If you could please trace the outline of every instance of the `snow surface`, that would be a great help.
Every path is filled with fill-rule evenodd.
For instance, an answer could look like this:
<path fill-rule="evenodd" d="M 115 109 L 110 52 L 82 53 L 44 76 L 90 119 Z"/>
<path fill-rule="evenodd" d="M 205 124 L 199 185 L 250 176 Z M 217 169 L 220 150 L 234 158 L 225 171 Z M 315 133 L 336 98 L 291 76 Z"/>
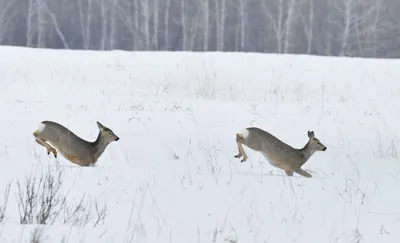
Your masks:
<path fill-rule="evenodd" d="M 384 60 L 242 53 L 126 52 L 119 51 L 103 52 L 29 49 L 3 46 L 0 50 L 0 165 L 0 206 L 7 181 L 13 181 L 5 218 L 0 230 L 0 242 L 29 242 L 36 229 L 42 228 L 41 242 L 126 242 L 145 243 L 278 242 L 322 243 L 327 242 L 400 242 L 400 161 L 396 150 L 400 141 L 400 60 Z M 107 217 L 94 227 L 94 218 L 85 226 L 63 224 L 61 219 L 50 225 L 20 224 L 17 200 L 18 190 L 16 181 L 49 168 L 54 175 L 62 171 L 62 191 L 69 203 L 77 202 L 84 194 L 97 200 L 100 206 L 107 205 Z M 312 174 L 314 178 L 305 178 L 298 175 L 287 177 L 284 172 L 271 166 L 262 155 L 245 147 L 249 160 L 243 163 L 233 157 L 238 153 L 234 135 L 248 126 L 259 126 L 295 147 L 302 147 L 307 141 L 307 131 L 312 129 L 328 150 L 314 154 L 303 167 Z M 120 140 L 109 145 L 94 167 L 77 167 L 61 157 L 57 159 L 34 141 L 33 132 L 42 120 L 51 120 L 61 123 L 86 140 L 94 141 L 98 133 L 97 121 L 112 129 Z"/>

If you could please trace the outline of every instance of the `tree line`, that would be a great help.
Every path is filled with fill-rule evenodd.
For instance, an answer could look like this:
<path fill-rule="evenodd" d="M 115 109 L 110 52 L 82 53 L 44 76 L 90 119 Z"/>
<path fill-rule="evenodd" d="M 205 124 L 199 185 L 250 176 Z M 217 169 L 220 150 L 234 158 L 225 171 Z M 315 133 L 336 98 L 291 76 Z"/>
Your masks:
<path fill-rule="evenodd" d="M 400 57 L 400 28 L 396 19 L 400 12 L 400 3 L 396 0 L 0 0 L 0 44 L 44 48 L 99 50 L 127 50 L 148 51 L 152 50 L 173 51 L 222 51 L 308 54 L 333 56 L 382 57 Z"/>

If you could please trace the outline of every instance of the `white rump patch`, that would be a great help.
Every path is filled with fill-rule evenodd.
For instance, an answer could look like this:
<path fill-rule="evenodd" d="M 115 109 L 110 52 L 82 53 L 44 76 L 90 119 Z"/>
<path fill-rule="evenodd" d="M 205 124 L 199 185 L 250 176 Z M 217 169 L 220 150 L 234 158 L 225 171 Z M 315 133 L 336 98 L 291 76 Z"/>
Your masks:
<path fill-rule="evenodd" d="M 39 133 L 41 133 L 45 128 L 45 124 L 41 123 L 38 125 L 38 127 L 36 131 Z"/>
<path fill-rule="evenodd" d="M 242 133 L 243 135 L 243 137 L 246 141 L 247 137 L 248 139 L 249 133 L 248 129 L 244 129 Z"/>

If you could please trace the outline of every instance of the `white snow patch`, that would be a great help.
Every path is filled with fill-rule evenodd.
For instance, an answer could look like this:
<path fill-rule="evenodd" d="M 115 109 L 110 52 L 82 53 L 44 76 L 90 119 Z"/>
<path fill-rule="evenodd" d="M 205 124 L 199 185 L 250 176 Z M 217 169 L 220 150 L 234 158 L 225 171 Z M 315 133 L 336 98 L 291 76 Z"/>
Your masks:
<path fill-rule="evenodd" d="M 8 47 L 0 48 L 0 109 L 4 115 L 0 120 L 1 133 L 0 140 L 0 208 L 3 208 L 6 182 L 12 182 L 9 199 L 0 231 L 0 241 L 5 243 L 18 242 L 108 242 L 156 243 L 289 242 L 305 243 L 316 242 L 379 242 L 392 243 L 400 241 L 400 162 L 397 149 L 400 145 L 400 112 L 392 112 L 400 109 L 400 60 L 346 58 L 244 53 L 188 53 L 182 52 L 64 51 Z M 261 153 L 248 150 L 249 159 L 243 164 L 233 156 L 238 153 L 235 138 L 237 129 L 256 125 L 295 147 L 302 147 L 308 141 L 307 131 L 312 129 L 328 150 L 313 155 L 303 168 L 313 173 L 313 179 L 296 175 L 289 177 L 282 171 L 270 165 Z M 95 166 L 85 168 L 73 165 L 60 156 L 56 159 L 34 141 L 31 127 L 42 120 L 55 120 L 83 138 L 93 141 L 99 131 L 93 125 L 96 120 L 105 121 L 121 139 L 109 145 Z M 67 202 L 53 223 L 39 225 L 35 216 L 32 223 L 20 224 L 18 180 L 23 190 L 27 176 L 39 179 L 47 170 L 56 182 L 61 181 L 60 194 Z M 83 196 L 82 205 L 77 207 Z"/>

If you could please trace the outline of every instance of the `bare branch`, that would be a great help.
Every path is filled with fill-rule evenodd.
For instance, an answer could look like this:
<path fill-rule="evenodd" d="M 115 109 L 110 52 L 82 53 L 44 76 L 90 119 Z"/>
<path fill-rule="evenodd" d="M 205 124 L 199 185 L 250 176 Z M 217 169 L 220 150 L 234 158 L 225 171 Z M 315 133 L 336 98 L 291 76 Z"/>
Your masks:
<path fill-rule="evenodd" d="M 63 44 L 65 49 L 70 49 L 66 39 L 64 35 L 60 29 L 58 23 L 56 16 L 53 12 L 51 12 L 47 5 L 43 0 L 41 3 L 41 4 L 44 9 L 48 14 L 52 20 L 52 21 L 57 33 L 61 40 Z"/>

